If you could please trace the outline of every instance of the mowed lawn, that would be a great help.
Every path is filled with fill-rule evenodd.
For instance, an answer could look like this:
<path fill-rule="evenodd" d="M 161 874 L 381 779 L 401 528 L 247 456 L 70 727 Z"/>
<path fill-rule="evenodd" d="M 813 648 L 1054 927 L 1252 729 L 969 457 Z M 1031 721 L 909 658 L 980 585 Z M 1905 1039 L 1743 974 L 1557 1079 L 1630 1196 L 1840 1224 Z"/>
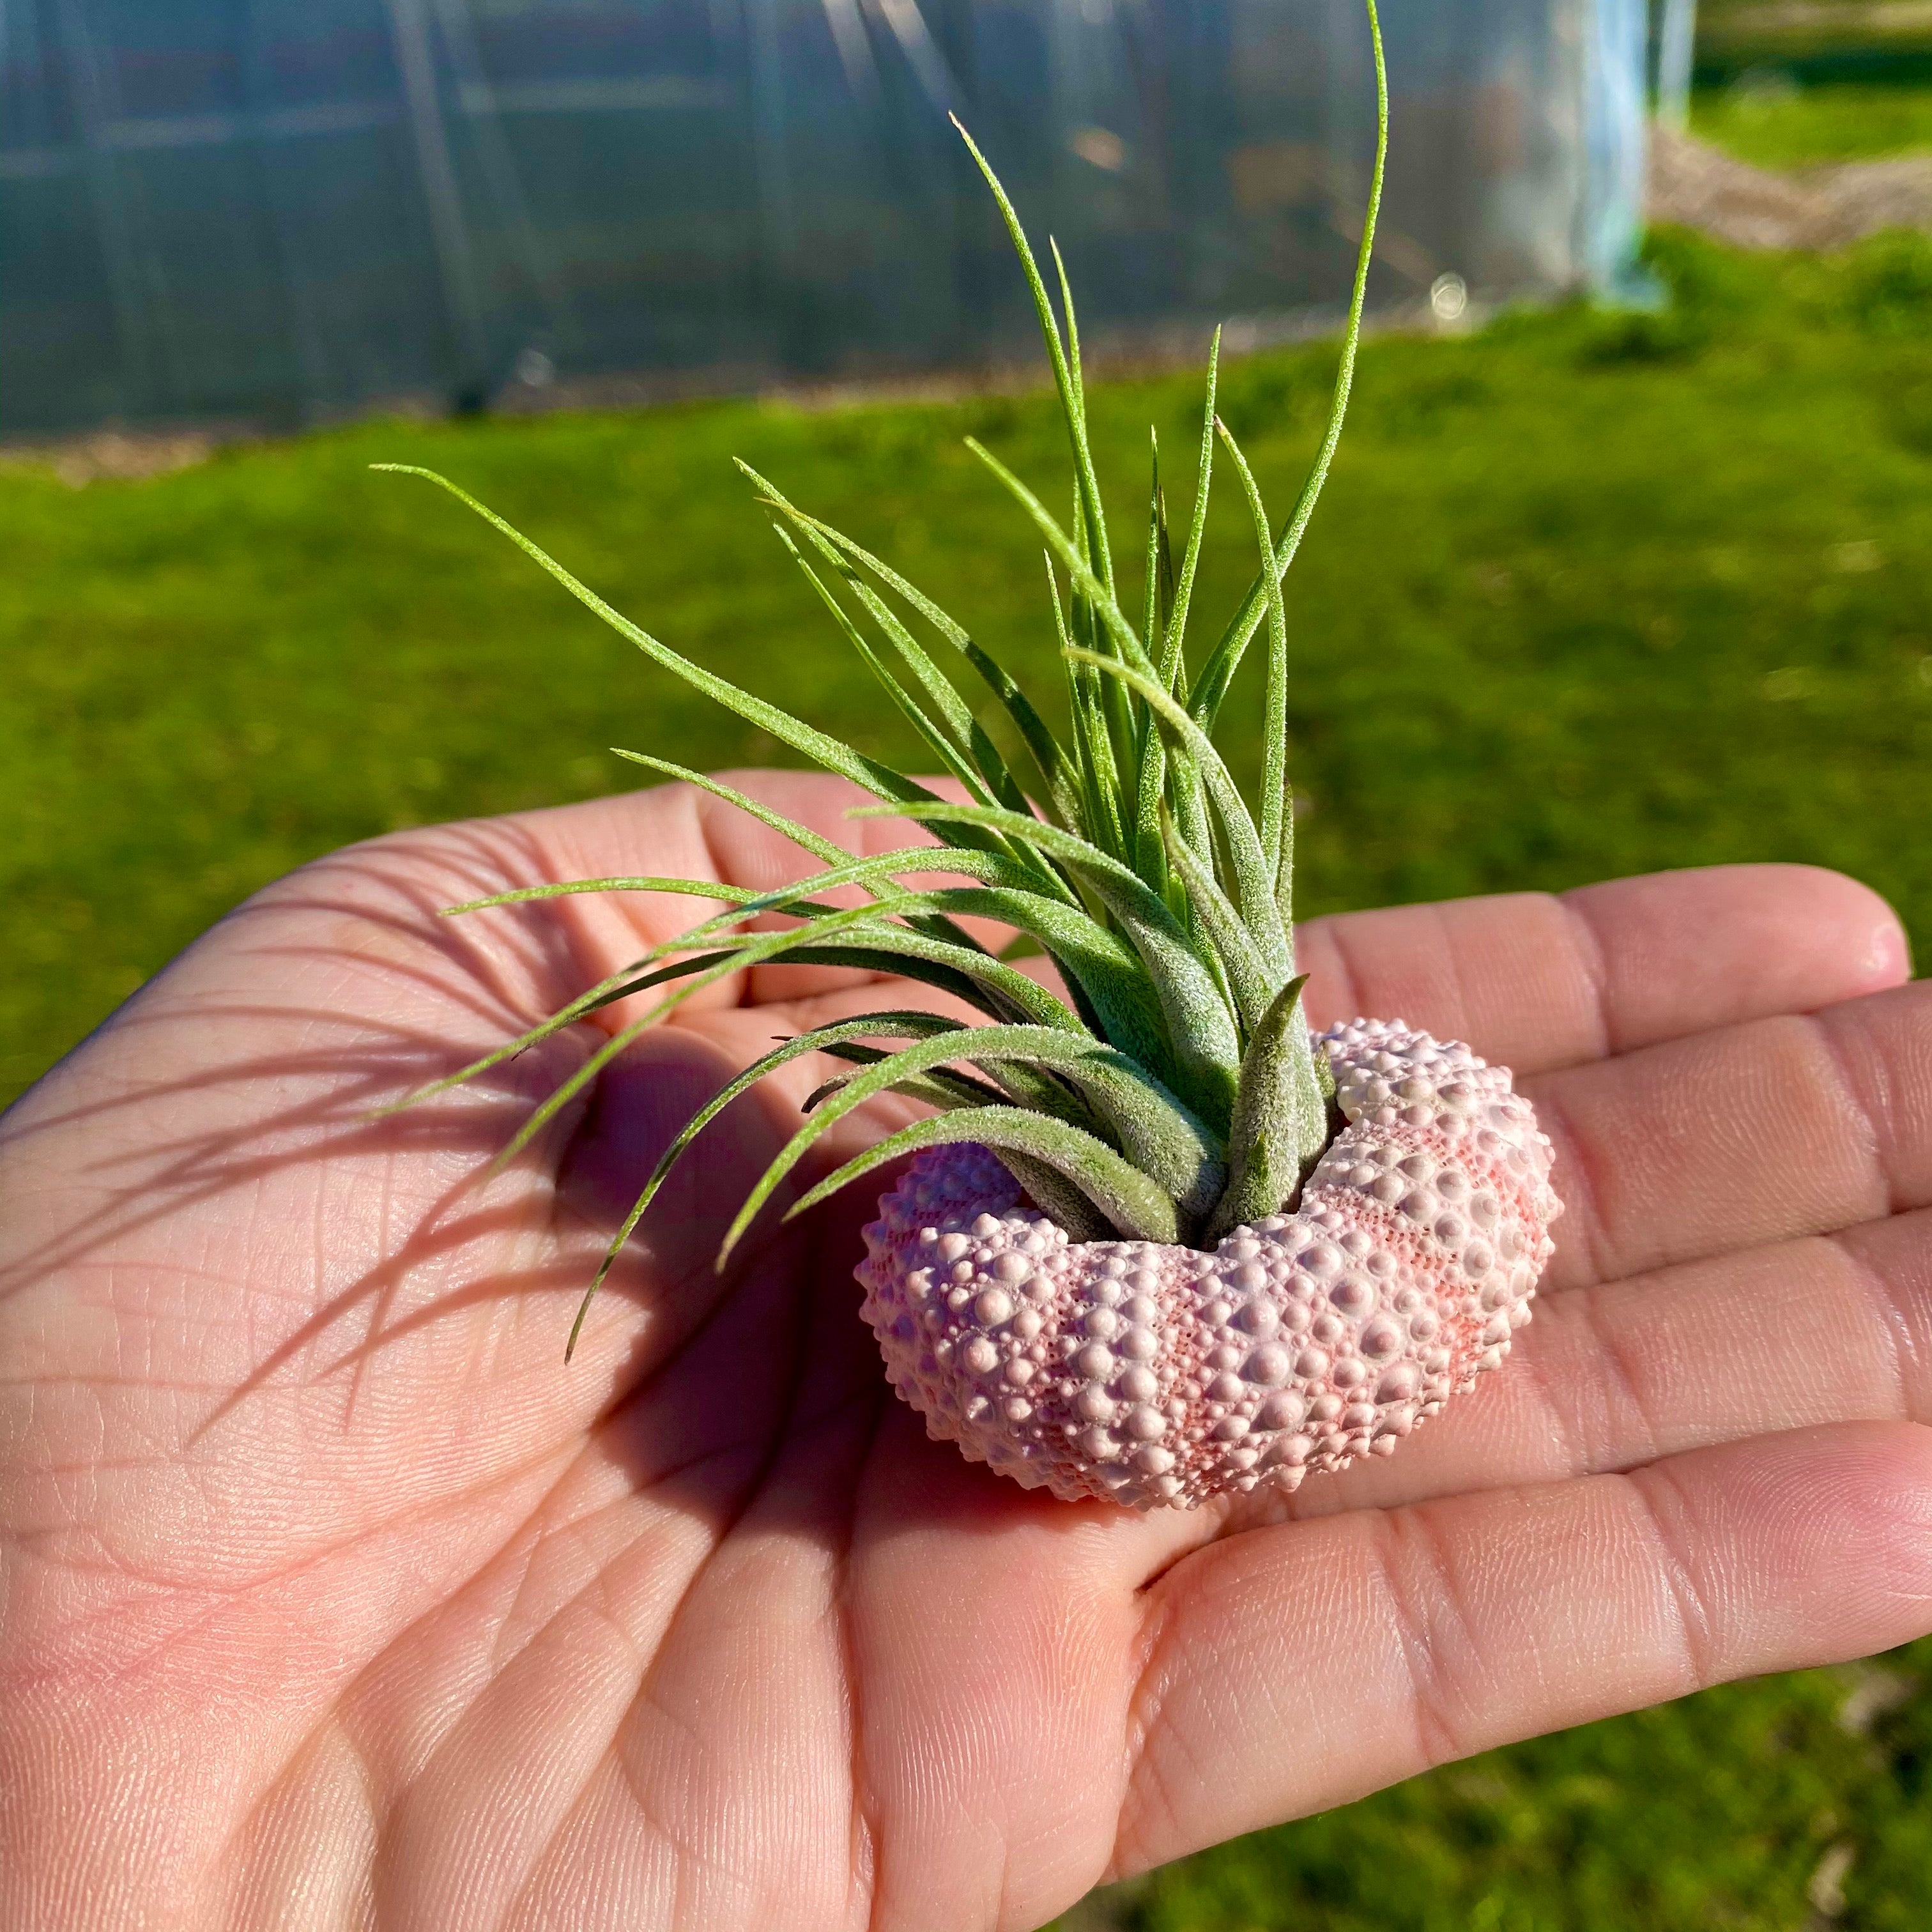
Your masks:
<path fill-rule="evenodd" d="M 1045 398 L 821 410 L 736 401 L 633 415 L 437 424 L 386 421 L 230 453 L 170 477 L 72 490 L 30 467 L 0 470 L 0 803 L 7 964 L 0 973 L 0 1096 L 19 1090 L 185 942 L 261 882 L 332 846 L 401 824 L 580 797 L 628 782 L 614 743 L 713 766 L 772 760 L 778 748 L 678 687 L 445 496 L 366 466 L 382 459 L 435 466 L 488 500 L 667 642 L 869 750 L 910 760 L 916 747 L 819 614 L 728 461 L 739 454 L 922 581 L 1043 694 L 1054 686 L 1037 547 L 959 441 L 974 433 L 1059 502 L 1064 455 Z M 1656 252 L 1678 301 L 1664 315 L 1520 314 L 1464 338 L 1372 342 L 1333 483 L 1289 585 L 1304 888 L 1310 911 L 1738 860 L 1798 860 L 1846 869 L 1898 904 L 1924 956 L 1932 916 L 1932 242 L 1889 236 L 1832 261 L 1744 258 L 1671 237 Z M 1842 1900 L 1846 1928 L 1932 1924 L 1932 1645 L 1868 1667 L 1754 1683 L 1502 1752 L 1188 1862 L 1094 1909 L 1150 1931 L 1797 1928 Z M 1230 364 L 1222 406 L 1282 514 L 1316 439 L 1334 351 L 1321 345 Z M 1197 379 L 1177 376 L 1106 387 L 1093 412 L 1124 550 L 1143 529 L 1148 424 L 1157 426 L 1178 517 L 1199 407 Z M 1252 536 L 1226 480 L 1198 608 L 1213 620 L 1246 580 Z"/>
<path fill-rule="evenodd" d="M 1789 169 L 1859 160 L 1912 149 L 1932 148 L 1932 87 L 1840 81 L 1801 88 L 1760 81 L 1701 92 L 1693 99 L 1691 130 L 1760 167 Z"/>

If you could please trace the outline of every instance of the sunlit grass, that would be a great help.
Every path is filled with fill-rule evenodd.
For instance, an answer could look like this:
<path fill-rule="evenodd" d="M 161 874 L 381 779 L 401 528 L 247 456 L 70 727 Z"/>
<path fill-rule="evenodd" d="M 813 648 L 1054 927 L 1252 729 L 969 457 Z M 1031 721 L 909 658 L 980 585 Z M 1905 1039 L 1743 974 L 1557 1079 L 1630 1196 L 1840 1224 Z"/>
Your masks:
<path fill-rule="evenodd" d="M 368 463 L 420 461 L 472 486 L 668 643 L 880 757 L 918 756 L 749 503 L 734 453 L 908 571 L 1045 694 L 1055 676 L 1035 544 L 958 439 L 972 433 L 1033 482 L 1058 489 L 1065 440 L 1048 396 L 814 412 L 739 401 L 639 415 L 454 424 L 380 423 L 233 453 L 172 477 L 70 490 L 46 476 L 0 471 L 0 865 L 8 952 L 0 979 L 0 1079 L 16 1089 L 227 906 L 304 857 L 392 826 L 583 796 L 629 782 L 607 744 L 663 748 L 697 766 L 771 760 L 776 748 L 634 654 L 485 530 Z M 1836 262 L 1740 258 L 1684 241 L 1660 250 L 1682 299 L 1664 316 L 1520 316 L 1467 340 L 1372 341 L 1329 490 L 1289 582 L 1301 892 L 1310 910 L 1735 859 L 1802 859 L 1844 867 L 1892 896 L 1924 947 L 1932 938 L 1932 243 L 1891 238 Z M 1738 1688 L 1499 1754 L 1175 1867 L 1130 1905 L 1149 1932 L 1315 1931 L 1802 1927 L 1820 1859 L 1849 1845 L 1846 1924 L 1901 1932 L 1932 1923 L 1932 1700 L 1922 1695 L 1858 1733 L 1839 1721 L 1852 1678 L 1822 1673 Z M 1335 352 L 1322 346 L 1228 365 L 1221 406 L 1271 495 L 1290 501 L 1319 435 Z M 1100 388 L 1090 412 L 1102 472 L 1140 475 L 1150 418 L 1177 451 L 1198 430 L 1196 376 Z M 1232 516 L 1209 536 L 1199 596 L 1225 609 L 1248 580 L 1252 536 Z M 1143 509 L 1124 490 L 1115 537 L 1128 550 Z"/>
<path fill-rule="evenodd" d="M 1800 88 L 1793 84 L 1780 87 L 1774 76 L 1767 81 L 1700 91 L 1693 98 L 1692 131 L 1756 166 L 1782 170 L 1932 149 L 1932 87 L 1832 82 Z"/>

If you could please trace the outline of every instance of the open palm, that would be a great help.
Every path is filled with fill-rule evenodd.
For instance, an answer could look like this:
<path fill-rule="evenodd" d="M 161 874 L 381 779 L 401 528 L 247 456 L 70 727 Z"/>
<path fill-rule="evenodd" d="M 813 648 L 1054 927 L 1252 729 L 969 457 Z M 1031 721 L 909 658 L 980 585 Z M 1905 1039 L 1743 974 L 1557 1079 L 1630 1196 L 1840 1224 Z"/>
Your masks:
<path fill-rule="evenodd" d="M 439 922 L 438 907 L 512 886 L 643 867 L 768 886 L 804 869 L 776 836 L 688 788 L 398 836 L 320 861 L 262 894 L 200 941 L 0 1121 L 0 1916 L 14 1926 L 1026 1929 L 1099 1882 L 1490 1745 L 1750 1673 L 1869 1652 L 1932 1626 L 1932 994 L 1910 985 L 1896 922 L 1861 887 L 1798 868 L 1734 868 L 1318 922 L 1302 940 L 1318 1023 L 1359 1012 L 1405 1018 L 1516 1068 L 1558 1147 L 1559 1251 L 1518 1353 L 1396 1456 L 1269 1503 L 1142 1516 L 1028 1494 L 932 1443 L 886 1388 L 851 1278 L 870 1187 L 788 1225 L 770 1214 L 722 1278 L 710 1267 L 718 1234 L 825 1066 L 801 1061 L 708 1130 L 640 1228 L 567 1369 L 562 1348 L 576 1300 L 643 1174 L 698 1102 L 780 1036 L 883 1001 L 857 974 L 764 969 L 712 990 L 628 1053 L 501 1176 L 478 1177 L 523 1113 L 602 1036 L 586 1022 L 466 1089 L 398 1115 L 373 1110 L 500 1042 L 706 908 L 650 896 L 572 899 Z M 904 842 L 904 828 L 844 822 L 841 783 L 765 774 L 752 788 L 847 844 Z"/>

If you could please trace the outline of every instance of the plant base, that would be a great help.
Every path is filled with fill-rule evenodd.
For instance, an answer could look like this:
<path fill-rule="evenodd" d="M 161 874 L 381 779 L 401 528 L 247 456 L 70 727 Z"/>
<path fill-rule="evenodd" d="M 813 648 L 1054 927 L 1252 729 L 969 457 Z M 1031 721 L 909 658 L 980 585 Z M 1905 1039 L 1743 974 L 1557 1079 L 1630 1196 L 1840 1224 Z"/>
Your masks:
<path fill-rule="evenodd" d="M 1513 1330 L 1526 1322 L 1561 1204 L 1547 1184 L 1552 1150 L 1507 1071 L 1397 1023 L 1359 1020 L 1322 1035 L 1346 1123 L 1305 1186 L 1298 1210 L 1233 1230 L 1211 1252 L 1132 1240 L 1075 1243 L 1036 1207 L 992 1153 L 972 1144 L 932 1149 L 918 1156 L 865 1231 L 868 1254 L 856 1271 L 892 1385 L 926 1418 L 928 1432 L 1028 1487 L 1140 1508 L 1193 1507 L 1221 1492 L 1296 1488 L 1310 1472 L 1338 1469 L 1359 1454 L 1384 1455 L 1507 1353 Z"/>

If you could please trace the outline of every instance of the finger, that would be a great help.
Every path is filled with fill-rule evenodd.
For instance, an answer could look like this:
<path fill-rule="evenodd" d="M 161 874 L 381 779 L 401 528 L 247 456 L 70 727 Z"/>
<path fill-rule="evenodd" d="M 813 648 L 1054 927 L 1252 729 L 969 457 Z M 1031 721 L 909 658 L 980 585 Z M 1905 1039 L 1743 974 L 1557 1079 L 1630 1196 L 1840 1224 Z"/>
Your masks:
<path fill-rule="evenodd" d="M 1932 982 L 1919 982 L 1804 1016 L 1762 1020 L 1556 1073 L 1528 1083 L 1540 1122 L 1558 1149 L 1552 1183 L 1566 1204 L 1547 1282 L 1556 1288 L 1605 1280 L 1748 1246 L 1830 1232 L 1932 1203 Z"/>
<path fill-rule="evenodd" d="M 1513 1740 L 1657 1702 L 1728 1678 L 1864 1655 L 1917 1636 L 1932 1622 L 1932 1430 L 1902 1424 L 1813 1430 L 1676 1456 L 1636 1474 L 1565 1482 L 1235 1535 L 1184 1558 L 1148 1594 L 1146 1659 L 1130 1740 L 1133 1771 L 1115 1869 L 1142 1869 L 1254 1827 L 1336 1804 L 1439 1763 Z"/>
<path fill-rule="evenodd" d="M 1469 1491 L 1628 1470 L 1664 1456 L 1804 1426 L 1862 1421 L 1932 1422 L 1932 1210 L 1874 1222 L 1835 1237 L 1781 1244 L 1544 1298 L 1501 1372 L 1486 1376 L 1394 1458 L 1363 1461 L 1235 1519 L 1244 1526 L 1402 1504 Z"/>
<path fill-rule="evenodd" d="M 1839 874 L 1799 866 L 1735 866 L 1651 875 L 1594 885 L 1560 896 L 1508 895 L 1345 914 L 1312 922 L 1300 936 L 1301 964 L 1310 970 L 1310 1009 L 1325 1024 L 1357 1016 L 1400 1018 L 1440 1037 L 1460 1039 L 1520 1073 L 1564 1066 L 1754 1018 L 1813 1010 L 1900 983 L 1910 970 L 1900 922 L 1876 893 Z"/>

